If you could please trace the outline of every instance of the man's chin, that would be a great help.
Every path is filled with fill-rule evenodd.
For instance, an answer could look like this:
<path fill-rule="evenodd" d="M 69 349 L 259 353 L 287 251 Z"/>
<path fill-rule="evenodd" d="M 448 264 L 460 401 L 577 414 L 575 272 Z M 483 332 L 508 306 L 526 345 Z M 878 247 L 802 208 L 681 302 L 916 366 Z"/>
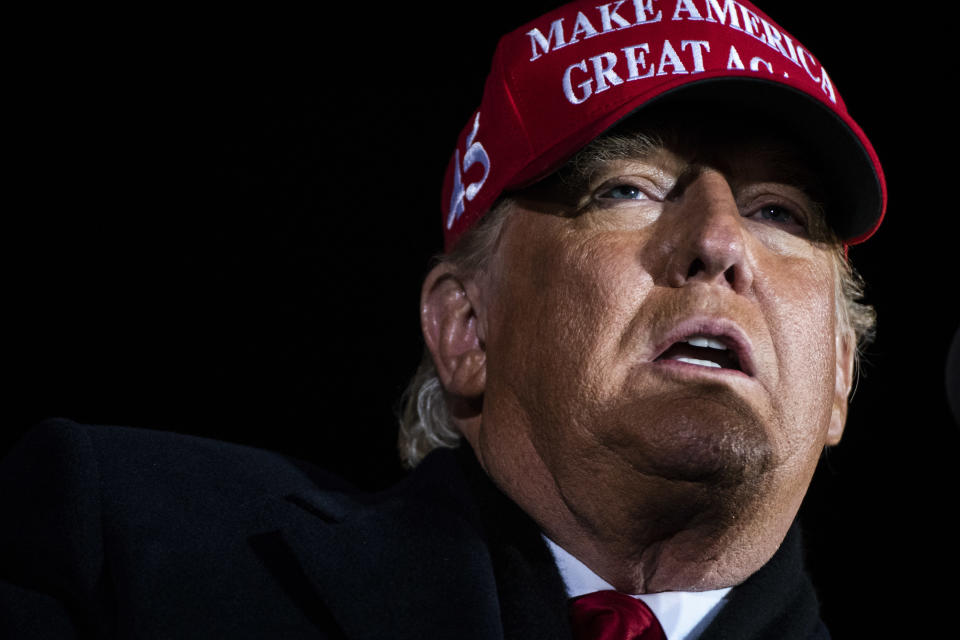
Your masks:
<path fill-rule="evenodd" d="M 628 460 L 633 468 L 663 479 L 730 488 L 758 483 L 775 462 L 775 452 L 767 427 L 756 411 L 736 395 L 724 394 L 718 397 L 700 396 L 693 398 L 663 398 L 655 402 L 661 411 L 650 411 L 652 402 L 645 403 L 645 418 L 643 426 L 632 423 L 622 424 L 605 435 L 606 444 Z"/>

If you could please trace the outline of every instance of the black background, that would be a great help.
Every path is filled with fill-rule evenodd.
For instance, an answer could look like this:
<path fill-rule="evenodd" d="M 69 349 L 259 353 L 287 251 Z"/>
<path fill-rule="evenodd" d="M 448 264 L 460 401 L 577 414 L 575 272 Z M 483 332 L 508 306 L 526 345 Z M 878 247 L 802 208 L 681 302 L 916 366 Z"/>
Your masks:
<path fill-rule="evenodd" d="M 27 427 L 46 416 L 174 430 L 271 448 L 319 462 L 367 488 L 382 487 L 401 474 L 394 452 L 397 399 L 419 360 L 418 290 L 431 255 L 440 249 L 440 182 L 457 135 L 479 101 L 483 78 L 498 35 L 541 13 L 537 3 L 488 2 L 471 6 L 360 3 L 293 14 L 131 10 L 21 16 L 6 99 L 12 143 L 7 208 L 9 377 L 2 445 L 9 446 Z M 853 114 L 872 140 L 887 172 L 890 199 L 887 220 L 873 240 L 850 251 L 880 316 L 878 340 L 866 353 L 843 444 L 826 454 L 802 512 L 813 574 L 835 637 L 859 637 L 863 629 L 882 630 L 905 608 L 923 624 L 946 619 L 958 565 L 956 556 L 957 456 L 960 432 L 948 411 L 944 391 L 945 355 L 958 324 L 953 153 L 957 140 L 949 79 L 954 66 L 948 20 L 868 3 L 766 2 L 762 6 L 822 60 Z"/>

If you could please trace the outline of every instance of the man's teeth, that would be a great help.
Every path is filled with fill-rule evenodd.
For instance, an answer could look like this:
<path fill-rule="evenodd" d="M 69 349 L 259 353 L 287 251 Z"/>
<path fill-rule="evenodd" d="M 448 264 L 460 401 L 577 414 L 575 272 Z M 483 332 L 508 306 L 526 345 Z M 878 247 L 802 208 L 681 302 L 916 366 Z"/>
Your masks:
<path fill-rule="evenodd" d="M 707 360 L 696 359 L 687 357 L 676 357 L 675 360 L 678 361 L 697 365 L 710 367 L 721 368 L 721 365 L 715 362 Z"/>
<path fill-rule="evenodd" d="M 692 336 L 684 341 L 692 346 L 699 347 L 703 347 L 723 350 L 727 350 L 727 347 L 721 342 L 715 339 L 704 336 Z M 719 366 L 718 364 L 713 366 Z"/>
<path fill-rule="evenodd" d="M 675 343 L 668 348 L 658 359 L 668 359 L 699 366 L 715 368 L 741 370 L 737 356 L 718 336 L 709 336 L 701 334 L 696 334 Z"/>

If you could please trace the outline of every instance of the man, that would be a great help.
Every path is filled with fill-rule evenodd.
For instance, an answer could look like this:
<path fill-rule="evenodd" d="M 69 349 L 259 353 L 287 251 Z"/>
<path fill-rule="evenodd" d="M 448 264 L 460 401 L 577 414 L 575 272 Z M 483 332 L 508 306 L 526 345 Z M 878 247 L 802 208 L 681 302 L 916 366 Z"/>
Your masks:
<path fill-rule="evenodd" d="M 415 382 L 400 443 L 405 459 L 416 468 L 402 485 L 381 495 L 359 496 L 308 466 L 267 452 L 182 436 L 54 422 L 32 433 L 4 463 L 3 617 L 13 637 L 187 637 L 564 638 L 580 632 L 583 595 L 597 591 L 607 612 L 638 606 L 644 627 L 667 638 L 826 637 L 792 524 L 821 450 L 842 437 L 858 339 L 869 335 L 872 320 L 845 261 L 845 245 L 868 238 L 882 219 L 886 198 L 880 165 L 822 66 L 803 46 L 747 2 L 637 2 L 568 4 L 507 35 L 499 45 L 480 107 L 466 125 L 449 164 L 443 198 L 447 253 L 424 281 L 420 311 L 428 357 Z"/>

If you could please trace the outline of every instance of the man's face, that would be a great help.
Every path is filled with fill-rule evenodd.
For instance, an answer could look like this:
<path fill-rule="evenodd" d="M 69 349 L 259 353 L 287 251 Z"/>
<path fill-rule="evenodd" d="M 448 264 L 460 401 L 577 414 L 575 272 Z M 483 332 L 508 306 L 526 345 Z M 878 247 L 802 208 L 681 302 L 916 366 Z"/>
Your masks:
<path fill-rule="evenodd" d="M 799 161 L 765 143 L 692 137 L 689 142 L 665 143 L 596 161 L 581 179 L 563 180 L 524 195 L 506 223 L 499 248 L 483 284 L 478 316 L 487 362 L 481 423 L 466 433 L 489 474 L 535 517 L 544 492 L 556 490 L 576 517 L 598 528 L 617 526 L 623 511 L 650 509 L 652 502 L 678 499 L 673 489 L 704 505 L 724 494 L 731 504 L 718 509 L 725 518 L 736 517 L 737 508 L 769 513 L 784 530 L 795 514 L 824 445 L 840 439 L 849 385 L 850 350 L 841 348 L 835 321 L 835 272 L 830 248 L 811 237 L 818 215 Z M 642 495 L 652 479 L 660 483 L 658 495 Z M 546 470 L 547 484 L 530 481 L 538 470 Z M 677 508 L 677 518 L 694 517 Z"/>

